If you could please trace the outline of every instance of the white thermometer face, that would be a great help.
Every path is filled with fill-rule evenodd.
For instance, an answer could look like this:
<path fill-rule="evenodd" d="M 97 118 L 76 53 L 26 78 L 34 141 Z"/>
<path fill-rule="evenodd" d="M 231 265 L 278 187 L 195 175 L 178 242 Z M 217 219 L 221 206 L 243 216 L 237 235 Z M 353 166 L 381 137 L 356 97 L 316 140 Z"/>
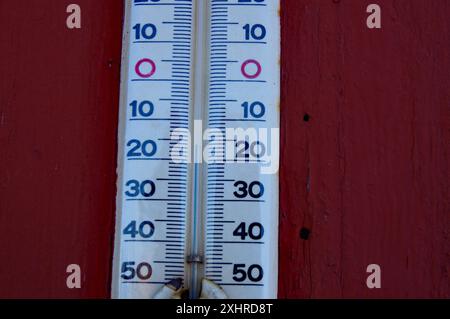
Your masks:
<path fill-rule="evenodd" d="M 114 298 L 151 298 L 169 281 L 180 278 L 192 299 L 201 294 L 201 279 L 206 278 L 223 288 L 228 298 L 277 298 L 278 222 L 279 60 L 280 55 L 279 0 L 134 0 L 127 3 L 125 24 L 122 75 L 121 110 L 119 122 L 119 151 L 116 232 L 112 292 Z"/>

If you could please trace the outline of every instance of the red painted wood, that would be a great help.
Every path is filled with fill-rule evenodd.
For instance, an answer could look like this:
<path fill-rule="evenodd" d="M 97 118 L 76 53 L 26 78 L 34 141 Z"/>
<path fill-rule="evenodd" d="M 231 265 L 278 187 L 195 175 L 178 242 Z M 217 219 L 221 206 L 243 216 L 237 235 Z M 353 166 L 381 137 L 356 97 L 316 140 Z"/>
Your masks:
<path fill-rule="evenodd" d="M 424 1 L 420 0 L 282 0 L 282 156 L 280 176 L 280 297 L 298 298 L 321 297 L 449 297 L 449 217 L 449 205 L 450 77 L 450 3 L 445 0 Z M 117 118 L 122 8 L 122 0 L 77 0 L 83 11 L 83 29 L 69 30 L 65 28 L 65 7 L 71 2 L 56 0 L 0 1 L 0 265 L 0 297 L 109 297 L 109 289 L 114 217 Z M 382 6 L 383 30 L 368 30 L 365 26 L 367 4 L 374 2 Z M 365 268 L 371 262 L 382 266 L 382 290 L 367 290 Z M 66 289 L 66 265 L 80 263 L 83 274 L 82 290 Z M 308 240 L 300 239 L 299 232 L 302 227 L 312 230 Z M 304 121 L 305 112 L 312 116 L 309 122 Z"/>
<path fill-rule="evenodd" d="M 282 0 L 282 127 L 280 259 L 280 297 L 296 298 L 323 297 L 450 297 L 449 278 L 449 219 L 450 63 L 450 2 L 445 0 L 425 1 L 420 0 L 378 1 L 342 0 Z M 382 30 L 366 29 L 366 6 L 376 2 L 382 7 Z M 370 290 L 365 286 L 367 264 L 378 263 L 382 269 L 382 289 Z M 304 241 L 298 237 L 301 227 L 311 229 L 310 239 Z M 303 120 L 305 112 L 311 116 L 309 123 Z"/>
<path fill-rule="evenodd" d="M 82 9 L 82 30 L 70 30 L 66 28 L 66 6 L 74 1 L 48 0 L 28 0 L 24 1 L 0 1 L 0 8 L 0 243 L 0 297 L 108 297 L 113 234 L 115 194 L 116 140 L 121 40 L 122 0 L 76 0 Z M 83 276 L 81 289 L 68 290 L 66 286 L 66 266 L 73 263 L 80 264 Z"/>

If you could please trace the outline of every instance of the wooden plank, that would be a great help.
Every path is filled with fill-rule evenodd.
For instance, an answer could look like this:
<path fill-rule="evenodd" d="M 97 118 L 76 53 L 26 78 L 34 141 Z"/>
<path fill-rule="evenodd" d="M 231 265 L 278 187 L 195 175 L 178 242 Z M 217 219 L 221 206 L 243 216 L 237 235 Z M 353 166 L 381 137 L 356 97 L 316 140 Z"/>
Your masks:
<path fill-rule="evenodd" d="M 0 297 L 108 297 L 113 232 L 115 196 L 116 140 L 121 34 L 122 0 L 78 0 L 82 10 L 82 30 L 69 30 L 66 26 L 66 1 L 52 0 L 0 1 L 0 60 L 0 146 L 0 238 L 2 243 L 0 250 Z M 66 287 L 66 266 L 73 263 L 80 264 L 82 273 L 82 288 L 70 290 Z"/>
<path fill-rule="evenodd" d="M 449 106 L 450 60 L 450 25 L 449 21 L 450 3 L 444 0 L 375 1 L 382 7 L 382 30 L 369 30 L 366 26 L 366 6 L 374 1 L 344 1 L 284 0 L 282 6 L 282 78 L 282 128 L 280 262 L 280 297 L 449 297 L 449 274 L 449 144 L 450 110 Z M 366 266 L 373 263 L 380 264 L 382 271 L 382 289 L 369 290 L 366 286 Z M 311 231 L 309 240 L 302 240 L 298 234 L 303 226 Z M 310 115 L 310 121 L 304 121 L 304 114 Z"/>

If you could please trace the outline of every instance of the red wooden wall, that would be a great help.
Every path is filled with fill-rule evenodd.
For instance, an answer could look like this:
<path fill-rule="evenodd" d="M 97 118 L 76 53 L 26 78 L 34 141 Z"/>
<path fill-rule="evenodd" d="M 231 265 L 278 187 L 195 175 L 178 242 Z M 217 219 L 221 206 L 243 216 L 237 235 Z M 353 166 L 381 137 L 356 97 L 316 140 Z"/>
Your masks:
<path fill-rule="evenodd" d="M 450 297 L 450 244 L 449 240 L 450 222 L 449 160 L 450 144 L 450 0 L 391 0 L 284 0 L 283 5 L 283 51 L 282 127 L 283 133 L 281 185 L 281 242 L 280 297 Z M 371 30 L 366 27 L 366 6 L 371 3 L 380 4 L 382 11 L 382 30 Z M 380 264 L 382 272 L 382 289 L 369 290 L 365 284 L 367 264 Z M 299 240 L 299 230 L 302 226 L 312 231 L 309 240 Z M 310 115 L 310 121 L 304 122 L 304 114 Z"/>
<path fill-rule="evenodd" d="M 449 153 L 450 147 L 450 3 L 446 0 L 282 0 L 282 154 L 280 177 L 280 297 L 299 298 L 350 297 L 450 297 L 449 277 L 450 253 Z M 123 4 L 121 0 L 27 0 L 29 1 L 0 1 L 0 297 L 109 297 L 114 215 L 117 117 Z M 366 8 L 369 3 L 378 3 L 382 9 L 382 30 L 370 30 L 365 26 Z M 82 7 L 82 30 L 68 30 L 65 25 L 67 5 L 74 2 Z M 80 263 L 83 276 L 82 289 L 69 290 L 66 286 L 66 265 Z M 368 290 L 365 284 L 367 264 L 378 263 L 382 270 L 382 289 Z"/>
<path fill-rule="evenodd" d="M 100 0 L 63 1 L 59 0 L 28 0 L 24 1 L 0 1 L 0 238 L 0 297 L 105 297 L 109 296 L 110 266 L 113 237 L 115 194 L 116 140 L 121 44 L 122 1 Z M 83 276 L 82 289 L 69 290 L 66 286 L 66 266 L 73 263 L 80 264 Z M 82 30 L 69 30 L 66 26 L 66 7 L 75 1 L 82 9 Z"/>

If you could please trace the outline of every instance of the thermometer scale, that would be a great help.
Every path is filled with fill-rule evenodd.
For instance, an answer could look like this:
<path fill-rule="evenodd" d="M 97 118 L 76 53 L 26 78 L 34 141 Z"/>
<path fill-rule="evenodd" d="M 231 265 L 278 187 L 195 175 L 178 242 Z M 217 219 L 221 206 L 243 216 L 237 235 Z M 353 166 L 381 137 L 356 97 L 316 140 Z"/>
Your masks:
<path fill-rule="evenodd" d="M 277 298 L 278 207 L 279 46 L 279 0 L 127 0 L 125 16 L 119 130 L 118 180 L 115 248 L 113 264 L 112 298 L 152 298 L 168 282 L 179 279 L 191 298 L 200 297 L 202 279 L 206 278 L 222 288 L 229 299 Z"/>

